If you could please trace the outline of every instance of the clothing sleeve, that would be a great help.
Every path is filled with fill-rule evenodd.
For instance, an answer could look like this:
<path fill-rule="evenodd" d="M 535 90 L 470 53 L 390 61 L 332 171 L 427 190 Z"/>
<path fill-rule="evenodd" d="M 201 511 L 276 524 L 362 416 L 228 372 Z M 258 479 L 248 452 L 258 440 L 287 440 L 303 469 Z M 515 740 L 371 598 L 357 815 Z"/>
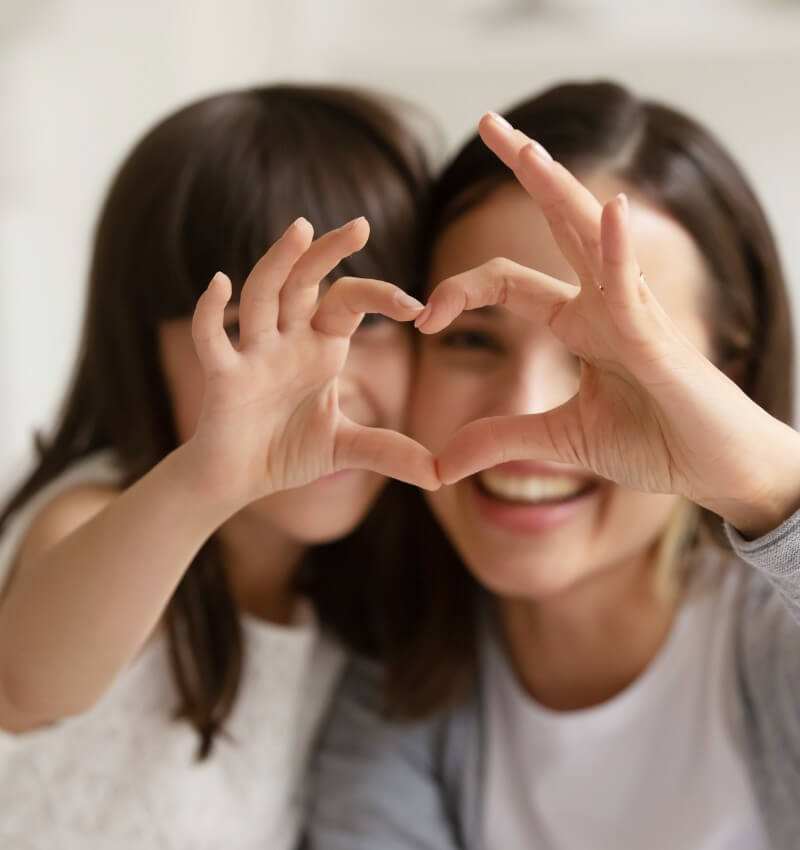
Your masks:
<path fill-rule="evenodd" d="M 313 850 L 458 850 L 453 818 L 448 811 L 437 762 L 437 750 L 440 745 L 441 717 L 414 723 L 391 722 L 382 715 L 381 668 L 373 662 L 355 658 L 345 674 L 323 733 L 315 761 L 313 795 L 304 848 Z"/>
<path fill-rule="evenodd" d="M 726 530 L 737 555 L 757 571 L 749 577 L 739 610 L 738 627 L 734 636 L 736 675 L 740 698 L 745 745 L 752 769 L 754 790 L 772 828 L 771 839 L 775 847 L 795 847 L 800 828 L 800 729 L 800 514 L 800 510 L 772 531 L 750 542 L 729 526 Z"/>
<path fill-rule="evenodd" d="M 736 554 L 763 575 L 781 596 L 794 619 L 800 624 L 800 509 L 780 525 L 765 535 L 753 540 L 747 540 L 735 529 L 726 522 L 726 532 Z"/>

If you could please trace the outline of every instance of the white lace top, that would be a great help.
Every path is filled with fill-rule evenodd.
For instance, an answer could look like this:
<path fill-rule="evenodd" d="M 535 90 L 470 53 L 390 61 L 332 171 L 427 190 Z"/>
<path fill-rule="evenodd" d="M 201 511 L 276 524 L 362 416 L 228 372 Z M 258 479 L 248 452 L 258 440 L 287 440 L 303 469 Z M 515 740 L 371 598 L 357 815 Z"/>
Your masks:
<path fill-rule="evenodd" d="M 228 734 L 218 736 L 209 760 L 196 762 L 197 735 L 190 725 L 172 719 L 177 700 L 170 674 L 165 636 L 158 631 L 100 702 L 89 713 L 17 736 L 0 731 L 0 847 L 4 850 L 83 850 L 110 848 L 117 850 L 219 850 L 288 850 L 295 845 L 304 803 L 306 766 L 309 747 L 342 664 L 342 651 L 317 629 L 310 607 L 301 606 L 291 627 L 281 627 L 245 617 L 246 656 L 240 695 L 226 726 Z M 109 455 L 101 455 L 80 464 L 43 491 L 12 518 L 0 540 L 0 585 L 33 514 L 58 491 L 80 482 L 114 483 L 119 479 Z"/>

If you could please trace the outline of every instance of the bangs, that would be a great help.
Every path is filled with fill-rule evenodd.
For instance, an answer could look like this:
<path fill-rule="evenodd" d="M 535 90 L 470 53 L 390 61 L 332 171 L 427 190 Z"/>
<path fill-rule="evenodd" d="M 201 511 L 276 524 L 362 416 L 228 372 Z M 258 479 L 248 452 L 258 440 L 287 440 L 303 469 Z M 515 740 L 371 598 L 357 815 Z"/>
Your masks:
<path fill-rule="evenodd" d="M 387 130 L 358 98 L 359 109 L 317 99 L 311 92 L 306 103 L 293 89 L 290 96 L 256 91 L 210 99 L 203 110 L 195 106 L 176 114 L 142 142 L 129 159 L 136 181 L 121 171 L 108 202 L 111 207 L 125 207 L 126 215 L 103 215 L 106 221 L 124 221 L 128 228 L 125 238 L 98 238 L 97 244 L 127 244 L 126 273 L 136 275 L 137 285 L 124 288 L 133 300 L 128 308 L 152 328 L 163 320 L 191 315 L 196 302 L 218 269 L 232 278 L 234 300 L 254 264 L 297 217 L 304 216 L 312 223 L 317 237 L 363 214 L 371 225 L 371 236 L 364 250 L 344 260 L 329 278 L 349 275 L 386 279 L 412 291 L 420 286 L 419 248 L 427 183 L 421 178 L 422 160 L 411 162 L 402 150 L 393 146 Z M 382 121 L 395 121 L 379 112 Z"/>

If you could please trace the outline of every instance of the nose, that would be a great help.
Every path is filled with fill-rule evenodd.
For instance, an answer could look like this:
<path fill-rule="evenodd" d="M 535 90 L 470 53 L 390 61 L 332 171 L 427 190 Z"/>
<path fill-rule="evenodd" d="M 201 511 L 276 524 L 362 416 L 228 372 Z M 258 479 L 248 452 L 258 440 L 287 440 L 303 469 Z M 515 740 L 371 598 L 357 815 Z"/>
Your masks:
<path fill-rule="evenodd" d="M 579 361 L 548 331 L 522 347 L 510 361 L 501 381 L 498 385 L 496 399 L 499 412 L 506 415 L 519 415 L 544 412 L 565 403 L 578 391 L 580 376 Z"/>
<path fill-rule="evenodd" d="M 363 390 L 360 372 L 352 368 L 345 368 L 339 376 L 337 382 L 339 407 L 345 415 L 358 421 L 364 418 L 364 408 Z"/>

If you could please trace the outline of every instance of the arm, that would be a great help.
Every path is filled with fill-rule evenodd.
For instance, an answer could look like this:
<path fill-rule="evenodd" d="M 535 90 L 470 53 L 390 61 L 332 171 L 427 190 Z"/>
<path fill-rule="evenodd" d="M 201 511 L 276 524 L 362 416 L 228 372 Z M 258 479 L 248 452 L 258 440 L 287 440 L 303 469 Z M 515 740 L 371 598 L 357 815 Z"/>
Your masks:
<path fill-rule="evenodd" d="M 179 448 L 129 489 L 118 495 L 106 488 L 81 487 L 56 497 L 38 513 L 26 534 L 0 605 L 0 727 L 17 732 L 90 708 L 142 646 L 159 619 L 178 581 L 205 540 L 231 513 L 232 505 L 214 502 L 192 485 L 193 462 L 187 447 Z"/>
<path fill-rule="evenodd" d="M 800 795 L 800 780 L 797 768 L 800 758 L 800 601 L 800 511 L 759 539 L 748 540 L 731 528 L 727 530 L 736 554 L 756 570 L 749 578 L 740 603 L 734 637 L 735 683 L 738 694 L 736 704 L 755 792 L 773 833 L 771 837 L 776 847 L 794 847 L 800 830 L 800 814 L 796 805 Z"/>
<path fill-rule="evenodd" d="M 346 418 L 338 408 L 338 376 L 346 361 L 350 338 L 366 312 L 378 312 L 398 320 L 412 319 L 423 306 L 389 283 L 355 279 L 341 280 L 319 300 L 319 284 L 342 259 L 365 245 L 369 225 L 361 218 L 312 242 L 312 227 L 300 218 L 253 268 L 242 290 L 239 313 L 240 343 L 234 348 L 224 329 L 224 309 L 231 296 L 231 282 L 219 272 L 199 300 L 192 321 L 193 339 L 205 380 L 202 408 L 193 436 L 126 492 L 110 499 L 79 492 L 53 503 L 34 523 L 0 604 L 0 726 L 20 732 L 91 707 L 140 648 L 161 615 L 177 583 L 206 539 L 228 518 L 253 501 L 345 468 L 365 468 L 433 488 L 439 484 L 432 457 L 423 447 L 399 433 L 363 426 Z"/>
<path fill-rule="evenodd" d="M 445 721 L 440 717 L 413 723 L 387 720 L 382 713 L 381 671 L 378 665 L 358 658 L 351 665 L 344 678 L 325 729 L 316 758 L 314 776 L 315 784 L 305 846 L 310 850 L 454 850 L 460 847 L 452 813 L 446 804 L 442 772 L 437 766 L 437 754 L 442 743 L 442 725 Z"/>

